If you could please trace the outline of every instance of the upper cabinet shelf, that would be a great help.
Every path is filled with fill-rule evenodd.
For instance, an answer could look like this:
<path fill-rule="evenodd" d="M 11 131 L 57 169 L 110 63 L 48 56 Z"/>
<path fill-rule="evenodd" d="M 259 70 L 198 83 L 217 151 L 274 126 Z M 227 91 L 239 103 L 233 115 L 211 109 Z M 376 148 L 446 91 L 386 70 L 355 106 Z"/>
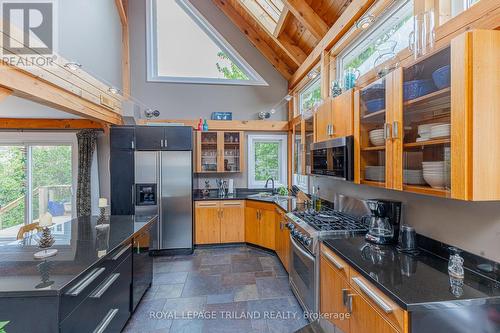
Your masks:
<path fill-rule="evenodd" d="M 244 133 L 239 131 L 229 132 L 231 131 L 208 131 L 206 132 L 196 132 L 196 160 L 195 171 L 198 173 L 241 173 L 244 165 L 244 158 L 243 154 L 244 148 Z"/>
<path fill-rule="evenodd" d="M 496 143 L 500 142 L 500 83 L 498 54 L 500 50 L 500 32 L 479 30 L 465 33 L 455 38 L 449 46 L 407 67 L 398 69 L 379 80 L 357 91 L 354 97 L 354 123 L 356 162 L 355 182 L 393 189 L 464 200 L 500 200 L 500 146 Z"/>

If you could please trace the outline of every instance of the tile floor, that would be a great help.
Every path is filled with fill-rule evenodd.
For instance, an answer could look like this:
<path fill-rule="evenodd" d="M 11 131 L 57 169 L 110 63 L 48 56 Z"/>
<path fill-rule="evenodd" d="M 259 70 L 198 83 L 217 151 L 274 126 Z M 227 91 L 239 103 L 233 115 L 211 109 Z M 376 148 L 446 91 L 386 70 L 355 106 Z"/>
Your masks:
<path fill-rule="evenodd" d="M 214 333 L 292 333 L 308 323 L 303 317 L 303 312 L 289 286 L 287 273 L 275 255 L 266 251 L 246 246 L 196 249 L 192 256 L 155 257 L 153 285 L 147 293 L 123 332 Z"/>

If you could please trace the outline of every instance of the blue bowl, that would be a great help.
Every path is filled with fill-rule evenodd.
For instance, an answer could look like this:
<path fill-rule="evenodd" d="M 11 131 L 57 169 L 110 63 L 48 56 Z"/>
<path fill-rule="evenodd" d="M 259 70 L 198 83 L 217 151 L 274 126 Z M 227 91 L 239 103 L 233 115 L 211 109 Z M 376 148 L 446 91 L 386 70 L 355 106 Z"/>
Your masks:
<path fill-rule="evenodd" d="M 404 82 L 403 87 L 403 95 L 405 101 L 414 99 L 428 94 L 436 90 L 436 88 L 432 80 L 428 79 L 423 80 L 416 80 Z"/>
<path fill-rule="evenodd" d="M 447 65 L 440 68 L 433 72 L 432 77 L 435 85 L 438 89 L 442 89 L 446 88 L 450 86 L 451 76 L 450 69 L 450 65 Z"/>
<path fill-rule="evenodd" d="M 384 98 L 385 96 L 385 85 L 383 84 L 375 84 L 361 91 L 361 95 L 364 100 L 370 100 Z"/>
<path fill-rule="evenodd" d="M 371 113 L 376 112 L 385 108 L 385 98 L 380 98 L 371 100 L 365 102 L 366 110 L 367 113 Z"/>

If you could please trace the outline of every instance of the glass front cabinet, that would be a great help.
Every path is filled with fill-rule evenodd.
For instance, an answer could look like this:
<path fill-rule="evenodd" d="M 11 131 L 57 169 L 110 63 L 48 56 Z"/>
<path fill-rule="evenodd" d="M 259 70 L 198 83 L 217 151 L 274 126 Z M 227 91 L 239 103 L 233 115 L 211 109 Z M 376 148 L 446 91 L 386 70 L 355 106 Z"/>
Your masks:
<path fill-rule="evenodd" d="M 243 166 L 244 136 L 243 132 L 235 131 L 236 132 L 224 131 L 208 131 L 206 132 L 196 132 L 196 155 L 195 172 L 200 173 L 237 173 L 242 172 Z"/>
<path fill-rule="evenodd" d="M 463 200 L 500 200 L 500 144 L 500 82 L 498 52 L 500 48 L 500 31 L 476 30 L 455 37 L 449 46 L 435 51 L 402 68 L 398 68 L 384 77 L 356 91 L 354 96 L 355 140 L 355 183 Z"/>
<path fill-rule="evenodd" d="M 297 118 L 292 122 L 293 154 L 293 161 L 292 165 L 293 169 L 293 185 L 297 186 L 306 193 L 308 193 L 308 174 L 310 174 L 310 164 L 311 160 L 310 147 L 313 142 L 314 136 L 314 126 L 312 113 L 308 112 Z"/>

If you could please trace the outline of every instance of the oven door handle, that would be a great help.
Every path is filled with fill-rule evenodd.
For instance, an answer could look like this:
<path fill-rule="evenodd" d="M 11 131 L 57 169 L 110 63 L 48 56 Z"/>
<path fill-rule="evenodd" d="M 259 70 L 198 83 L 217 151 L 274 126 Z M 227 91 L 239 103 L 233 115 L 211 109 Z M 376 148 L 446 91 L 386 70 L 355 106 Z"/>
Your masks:
<path fill-rule="evenodd" d="M 290 239 L 293 246 L 303 255 L 309 259 L 313 261 L 315 260 L 315 257 L 314 257 L 303 249 L 302 250 L 302 246 L 295 241 L 291 235 L 290 234 Z"/>

